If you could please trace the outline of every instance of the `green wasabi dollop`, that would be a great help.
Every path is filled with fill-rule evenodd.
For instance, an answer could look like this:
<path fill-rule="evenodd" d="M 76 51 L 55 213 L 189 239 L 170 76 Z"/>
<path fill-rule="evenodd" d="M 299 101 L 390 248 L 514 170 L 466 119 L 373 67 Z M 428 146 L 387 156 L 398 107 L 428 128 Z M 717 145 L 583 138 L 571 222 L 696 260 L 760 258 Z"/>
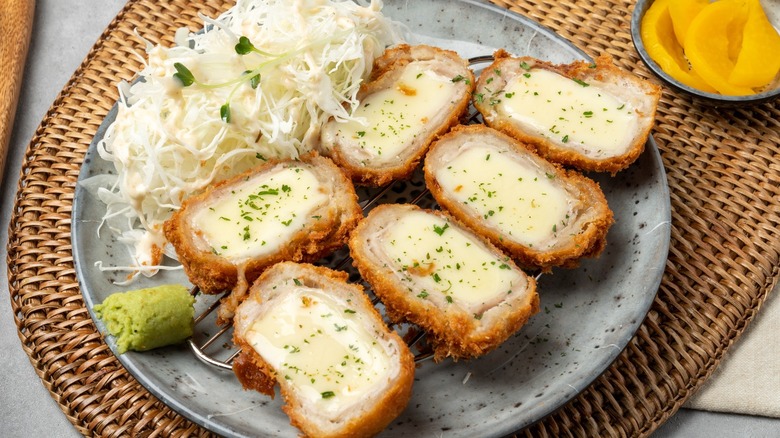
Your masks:
<path fill-rule="evenodd" d="M 94 306 L 94 310 L 99 318 L 104 322 L 111 335 L 115 337 L 118 353 L 122 354 L 128 350 L 143 351 L 179 343 L 190 337 L 193 332 L 194 303 L 195 299 L 184 285 L 172 284 L 125 292 L 115 293 L 106 298 L 103 303 Z"/>

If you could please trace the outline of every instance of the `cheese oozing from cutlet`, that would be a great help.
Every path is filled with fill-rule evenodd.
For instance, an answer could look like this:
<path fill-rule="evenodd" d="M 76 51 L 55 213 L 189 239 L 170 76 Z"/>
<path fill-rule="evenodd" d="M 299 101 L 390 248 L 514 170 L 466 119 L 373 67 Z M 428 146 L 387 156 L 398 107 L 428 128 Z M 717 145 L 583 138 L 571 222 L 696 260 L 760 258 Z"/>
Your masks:
<path fill-rule="evenodd" d="M 288 293 L 272 298 L 273 302 L 265 304 L 266 309 L 251 325 L 245 334 L 245 339 L 272 368 L 293 387 L 298 397 L 306 400 L 325 412 L 333 414 L 351 405 L 359 404 L 364 397 L 387 383 L 393 370 L 392 359 L 378 338 L 345 300 L 330 295 L 324 290 L 302 286 L 294 286 Z"/>
<path fill-rule="evenodd" d="M 554 244 L 556 233 L 568 223 L 572 211 L 571 201 L 565 190 L 554 182 L 556 177 L 539 168 L 530 160 L 517 161 L 503 157 L 499 151 L 475 142 L 467 142 L 462 145 L 446 166 L 442 166 L 436 170 L 436 179 L 448 196 L 463 204 L 475 214 L 481 216 L 488 225 L 497 229 L 515 241 L 540 250 Z"/>
<path fill-rule="evenodd" d="M 194 227 L 215 253 L 234 262 L 265 255 L 278 250 L 279 246 L 286 243 L 311 220 L 313 212 L 328 201 L 328 197 L 314 173 L 304 166 L 277 167 L 272 171 L 259 174 L 220 196 L 213 204 L 199 209 L 193 216 L 192 221 Z"/>
<path fill-rule="evenodd" d="M 501 94 L 490 98 L 497 100 L 498 110 L 539 134 L 572 148 L 579 150 L 587 156 L 598 158 L 620 155 L 631 145 L 639 124 L 638 114 L 630 104 L 613 95 L 608 91 L 581 81 L 576 81 L 545 69 L 531 69 L 510 79 Z"/>
<path fill-rule="evenodd" d="M 505 299 L 508 293 L 518 287 L 525 287 L 526 281 L 521 273 L 511 268 L 506 257 L 491 251 L 474 236 L 457 227 L 450 226 L 444 218 L 422 211 L 415 211 L 403 215 L 384 229 L 376 242 L 381 242 L 382 248 L 371 248 L 375 253 L 384 252 L 386 261 L 392 265 L 398 277 L 416 285 L 414 292 L 420 298 L 433 300 L 443 307 L 450 303 L 456 303 L 473 313 L 480 314 Z"/>
<path fill-rule="evenodd" d="M 354 120 L 338 125 L 338 136 L 356 139 L 359 149 L 355 154 L 366 164 L 378 165 L 397 160 L 399 155 L 424 129 L 429 120 L 433 119 L 449 102 L 455 94 L 455 85 L 453 78 L 444 76 L 426 67 L 426 62 L 416 62 L 408 65 L 392 87 L 371 94 L 362 101 L 352 116 L 356 118 L 366 121 Z"/>

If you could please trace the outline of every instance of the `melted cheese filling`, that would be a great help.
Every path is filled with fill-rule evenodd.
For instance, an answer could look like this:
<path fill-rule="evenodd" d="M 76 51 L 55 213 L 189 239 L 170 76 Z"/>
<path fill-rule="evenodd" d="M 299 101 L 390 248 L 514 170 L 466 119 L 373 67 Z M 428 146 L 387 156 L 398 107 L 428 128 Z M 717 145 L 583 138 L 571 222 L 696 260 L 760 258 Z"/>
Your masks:
<path fill-rule="evenodd" d="M 312 217 L 312 213 L 328 201 L 328 196 L 314 173 L 305 167 L 292 166 L 287 168 L 280 167 L 258 175 L 221 196 L 214 204 L 200 209 L 192 216 L 192 225 L 199 233 L 213 252 L 235 262 L 272 253 L 288 242 L 295 233 L 301 230 Z"/>
<path fill-rule="evenodd" d="M 630 104 L 596 86 L 587 86 L 553 72 L 542 69 L 533 69 L 526 73 L 519 74 L 509 81 L 504 91 L 495 98 L 500 99 L 497 110 L 505 114 L 541 135 L 570 148 L 580 150 L 586 155 L 596 158 L 620 155 L 630 146 L 639 123 L 638 114 Z"/>
<path fill-rule="evenodd" d="M 337 136 L 354 139 L 359 149 L 355 152 L 364 165 L 381 165 L 398 159 L 404 151 L 423 132 L 426 125 L 449 104 L 454 93 L 456 85 L 452 78 L 443 76 L 429 69 L 422 63 L 411 63 L 405 69 L 393 87 L 379 91 L 368 96 L 363 100 L 353 114 L 357 118 L 364 118 L 366 123 L 354 120 L 339 125 Z"/>
<path fill-rule="evenodd" d="M 463 204 L 481 217 L 489 226 L 499 230 L 517 242 L 536 249 L 543 249 L 569 222 L 571 208 L 567 191 L 554 183 L 554 175 L 549 175 L 529 161 L 527 166 L 513 160 L 504 158 L 495 149 L 472 142 L 464 144 L 447 166 L 443 166 L 436 171 L 436 178 L 447 195 Z"/>
<path fill-rule="evenodd" d="M 479 314 L 502 301 L 515 288 L 525 286 L 525 278 L 508 264 L 506 258 L 493 253 L 475 237 L 449 225 L 443 218 L 421 211 L 415 211 L 404 215 L 384 229 L 381 235 L 382 250 L 402 279 L 412 282 L 412 276 L 417 287 L 414 292 L 420 298 L 437 300 L 440 305 L 457 303 Z"/>
<path fill-rule="evenodd" d="M 251 325 L 245 334 L 245 338 L 261 357 L 283 378 L 293 387 L 299 397 L 317 406 L 318 410 L 334 415 L 349 405 L 358 403 L 378 385 L 384 384 L 391 376 L 392 362 L 388 352 L 380 345 L 376 334 L 367 330 L 359 315 L 349 307 L 349 303 L 328 295 L 326 291 L 299 286 L 287 293 L 273 299 L 275 303 Z"/>

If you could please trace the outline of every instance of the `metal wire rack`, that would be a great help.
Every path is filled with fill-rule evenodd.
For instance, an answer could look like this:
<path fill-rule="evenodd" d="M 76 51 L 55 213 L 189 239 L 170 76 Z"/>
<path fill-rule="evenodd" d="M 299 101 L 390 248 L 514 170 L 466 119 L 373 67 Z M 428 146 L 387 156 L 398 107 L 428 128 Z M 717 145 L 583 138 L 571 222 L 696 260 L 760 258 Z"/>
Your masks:
<path fill-rule="evenodd" d="M 212 301 L 194 320 L 196 334 L 188 340 L 189 347 L 194 355 L 202 362 L 216 368 L 226 370 L 232 370 L 232 362 L 242 351 L 232 344 L 232 322 L 221 326 L 217 325 L 213 313 L 219 306 L 225 294 Z M 417 347 L 425 336 L 425 332 L 416 329 L 405 324 L 396 325 L 386 320 L 387 325 L 399 331 L 406 330 L 406 334 L 400 333 L 402 338 L 406 340 L 410 348 Z M 360 203 L 364 213 L 374 206 L 396 186 L 399 182 L 393 182 L 370 193 Z M 337 261 L 331 261 L 325 265 L 338 270 L 344 268 L 351 261 L 351 257 L 347 254 Z M 493 55 L 472 57 L 468 61 L 470 66 L 493 62 Z M 427 349 L 423 349 L 415 355 L 415 363 L 421 363 L 433 357 L 433 353 Z M 409 202 L 418 205 L 427 198 L 429 191 L 423 186 L 422 191 Z M 479 122 L 480 114 L 472 107 L 468 118 L 470 122 Z M 371 301 L 374 306 L 381 305 L 379 299 L 374 296 Z M 191 294 L 195 296 L 199 294 L 197 286 L 191 289 Z M 216 332 L 211 334 L 208 329 L 219 328 Z M 371 289 L 367 288 L 368 294 L 373 295 Z"/>

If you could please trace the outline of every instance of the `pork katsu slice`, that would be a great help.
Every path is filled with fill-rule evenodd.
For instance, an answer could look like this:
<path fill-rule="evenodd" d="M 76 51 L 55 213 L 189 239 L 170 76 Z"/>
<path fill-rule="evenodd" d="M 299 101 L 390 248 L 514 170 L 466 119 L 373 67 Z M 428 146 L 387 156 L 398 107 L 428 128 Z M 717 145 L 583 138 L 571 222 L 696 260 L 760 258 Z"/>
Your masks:
<path fill-rule="evenodd" d="M 264 269 L 280 261 L 315 261 L 344 245 L 350 231 L 362 216 L 353 185 L 338 168 L 327 158 L 314 155 L 295 160 L 270 162 L 215 185 L 204 192 L 186 199 L 164 226 L 166 238 L 173 245 L 189 279 L 205 293 L 214 294 L 232 290 L 220 309 L 220 320 L 227 321 L 243 296 L 247 287 Z"/>
<path fill-rule="evenodd" d="M 519 269 L 511 259 L 490 243 L 443 212 L 422 209 L 412 204 L 385 204 L 376 208 L 360 223 L 351 235 L 349 246 L 355 265 L 385 306 L 388 316 L 395 322 L 412 322 L 428 333 L 427 342 L 433 346 L 435 360 L 451 357 L 456 360 L 479 357 L 496 348 L 521 328 L 540 309 L 535 280 Z"/>
<path fill-rule="evenodd" d="M 605 247 L 607 233 L 614 220 L 606 199 L 599 185 L 594 181 L 573 170 L 568 170 L 542 159 L 520 142 L 502 133 L 483 125 L 469 125 L 455 128 L 433 145 L 425 161 L 425 178 L 427 186 L 438 203 L 455 217 L 513 257 L 523 267 L 549 271 L 553 266 L 576 267 L 582 257 L 597 257 Z"/>
<path fill-rule="evenodd" d="M 390 49 L 376 61 L 371 79 L 361 89 L 358 95 L 360 103 L 353 113 L 356 120 L 348 121 L 331 120 L 323 126 L 321 137 L 322 153 L 331 157 L 358 184 L 381 186 L 395 180 L 408 178 L 417 166 L 432 141 L 458 123 L 467 111 L 475 81 L 467 62 L 454 52 L 424 45 L 413 46 L 401 45 Z"/>
<path fill-rule="evenodd" d="M 478 80 L 473 102 L 482 115 L 486 124 L 530 145 L 543 157 L 551 161 L 582 170 L 615 173 L 626 168 L 641 155 L 653 125 L 656 111 L 661 92 L 660 87 L 614 66 L 609 55 L 600 56 L 594 63 L 579 61 L 564 65 L 557 65 L 529 57 L 513 57 L 501 49 L 495 55 L 495 62 L 483 70 Z"/>
<path fill-rule="evenodd" d="M 254 283 L 247 298 L 237 309 L 234 324 L 234 343 L 242 349 L 232 366 L 243 387 L 274 396 L 274 387 L 278 385 L 285 404 L 282 408 L 292 421 L 306 436 L 315 437 L 372 436 L 378 433 L 403 411 L 410 399 L 414 375 L 414 359 L 407 346 L 396 333 L 388 329 L 360 286 L 346 283 L 347 273 L 313 265 L 282 262 L 270 268 Z"/>

